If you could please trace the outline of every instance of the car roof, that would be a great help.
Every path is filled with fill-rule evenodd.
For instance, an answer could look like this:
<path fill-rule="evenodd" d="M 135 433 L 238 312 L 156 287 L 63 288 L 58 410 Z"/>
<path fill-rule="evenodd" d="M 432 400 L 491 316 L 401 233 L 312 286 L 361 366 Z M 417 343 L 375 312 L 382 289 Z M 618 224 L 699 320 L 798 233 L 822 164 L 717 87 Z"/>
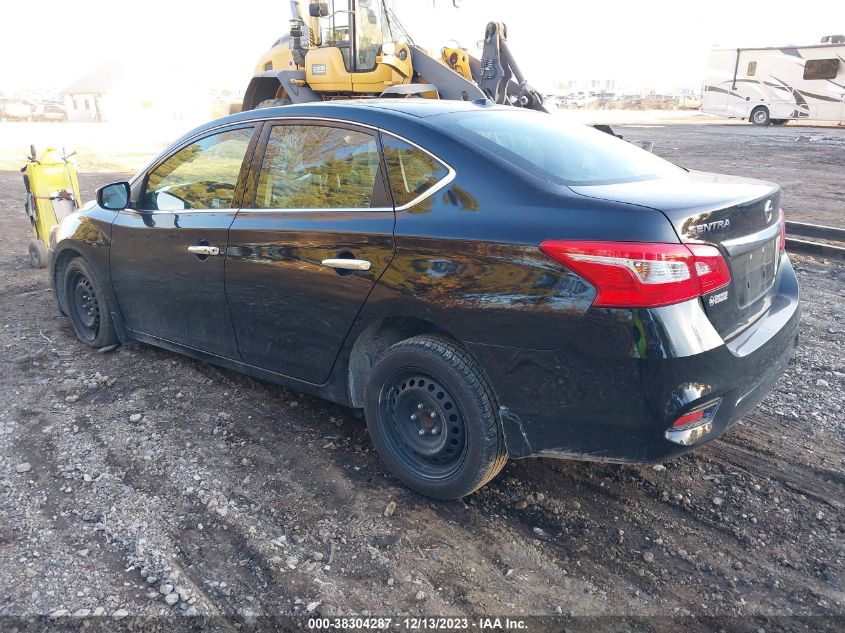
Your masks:
<path fill-rule="evenodd" d="M 471 102 L 451 100 L 413 98 L 409 99 L 393 98 L 383 98 L 379 99 L 351 99 L 288 105 L 249 111 L 257 118 L 262 118 L 268 115 L 286 114 L 295 110 L 304 110 L 330 108 L 338 113 L 345 112 L 350 114 L 363 109 L 371 110 L 375 109 L 387 113 L 393 113 L 420 118 L 425 118 L 447 113 L 477 111 L 483 109 L 502 109 L 506 106 L 499 106 L 488 100 L 480 100 Z"/>
<path fill-rule="evenodd" d="M 382 98 L 384 99 L 357 99 L 326 101 L 287 105 L 257 109 L 234 114 L 208 122 L 190 131 L 172 143 L 165 152 L 191 138 L 214 128 L 227 125 L 283 117 L 318 117 L 333 118 L 378 126 L 389 124 L 390 120 L 410 122 L 416 121 L 421 123 L 428 118 L 445 114 L 465 112 L 506 111 L 515 111 L 513 107 L 498 105 L 488 100 L 468 102 L 454 100 Z"/>
<path fill-rule="evenodd" d="M 439 115 L 464 112 L 503 111 L 513 111 L 512 107 L 498 105 L 489 100 L 470 102 L 451 100 L 421 99 L 362 99 L 313 102 L 255 109 L 231 115 L 205 124 L 190 133 L 191 135 L 209 128 L 234 123 L 280 117 L 325 117 L 343 119 L 353 122 L 374 123 L 385 123 L 390 119 L 415 120 L 419 121 Z"/>

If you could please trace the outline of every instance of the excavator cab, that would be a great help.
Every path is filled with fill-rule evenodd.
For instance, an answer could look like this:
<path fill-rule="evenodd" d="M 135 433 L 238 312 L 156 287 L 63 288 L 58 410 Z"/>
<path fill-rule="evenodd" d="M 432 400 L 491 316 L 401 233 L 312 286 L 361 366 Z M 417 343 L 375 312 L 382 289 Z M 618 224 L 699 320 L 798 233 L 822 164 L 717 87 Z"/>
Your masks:
<path fill-rule="evenodd" d="M 411 80 L 410 51 L 395 43 L 388 16 L 383 0 L 330 0 L 309 3 L 308 46 L 303 45 L 306 31 L 304 20 L 295 18 L 291 22 L 291 34 L 294 44 L 294 57 L 299 52 L 306 76 L 305 81 L 312 90 L 328 98 L 335 92 L 338 96 L 350 93 L 365 94 L 379 93 L 388 87 Z M 401 59 L 396 56 L 402 48 Z"/>

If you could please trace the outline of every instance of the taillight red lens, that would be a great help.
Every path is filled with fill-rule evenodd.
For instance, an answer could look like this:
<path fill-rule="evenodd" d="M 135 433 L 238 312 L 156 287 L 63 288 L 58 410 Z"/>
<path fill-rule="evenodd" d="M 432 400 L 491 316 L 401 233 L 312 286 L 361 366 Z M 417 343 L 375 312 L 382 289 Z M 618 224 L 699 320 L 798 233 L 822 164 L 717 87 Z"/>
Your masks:
<path fill-rule="evenodd" d="M 692 254 L 700 288 L 700 295 L 708 294 L 730 283 L 731 277 L 727 264 L 718 249 L 714 246 L 697 244 L 691 244 L 686 246 Z"/>
<path fill-rule="evenodd" d="M 674 421 L 671 428 L 674 429 L 683 429 L 695 427 L 714 420 L 717 411 L 721 402 L 721 398 L 711 402 L 681 416 Z"/>
<path fill-rule="evenodd" d="M 693 299 L 727 285 L 730 281 L 730 272 L 720 252 L 714 246 L 655 243 L 565 241 L 545 241 L 539 246 L 542 251 L 592 284 L 598 292 L 593 305 L 607 307 L 658 307 Z"/>
<path fill-rule="evenodd" d="M 779 247 L 781 252 L 785 251 L 786 239 L 786 222 L 785 215 L 783 209 L 780 209 L 780 230 Z"/>

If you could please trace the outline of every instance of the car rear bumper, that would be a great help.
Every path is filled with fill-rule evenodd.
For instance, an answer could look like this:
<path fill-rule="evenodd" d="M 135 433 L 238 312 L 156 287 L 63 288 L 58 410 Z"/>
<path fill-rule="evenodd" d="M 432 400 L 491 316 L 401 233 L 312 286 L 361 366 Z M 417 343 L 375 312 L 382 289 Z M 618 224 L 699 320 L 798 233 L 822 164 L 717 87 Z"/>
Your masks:
<path fill-rule="evenodd" d="M 565 347 L 557 350 L 528 350 L 479 345 L 470 346 L 489 375 L 499 400 L 508 450 L 511 457 L 550 456 L 601 461 L 652 462 L 671 458 L 717 438 L 764 398 L 785 370 L 797 339 L 800 315 L 798 283 L 788 259 L 784 256 L 769 307 L 756 322 L 732 340 L 724 342 L 710 325 L 699 300 L 652 310 L 590 308 Z M 685 414 L 716 402 L 718 407 L 706 433 L 680 435 L 672 432 L 672 423 Z"/>

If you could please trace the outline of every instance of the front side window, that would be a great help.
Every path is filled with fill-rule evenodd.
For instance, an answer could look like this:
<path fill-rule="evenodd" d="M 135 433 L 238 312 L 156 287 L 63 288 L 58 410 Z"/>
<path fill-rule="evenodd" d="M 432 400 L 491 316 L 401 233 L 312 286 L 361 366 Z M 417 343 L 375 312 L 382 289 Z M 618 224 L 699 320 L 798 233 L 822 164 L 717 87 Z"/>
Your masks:
<path fill-rule="evenodd" d="M 375 137 L 368 133 L 336 127 L 312 125 L 276 125 L 272 129 L 263 160 L 258 183 L 255 206 L 264 209 L 351 209 L 371 207 L 380 163 L 378 148 Z"/>
<path fill-rule="evenodd" d="M 807 60 L 805 64 L 803 78 L 808 80 L 819 79 L 824 79 L 828 80 L 837 78 L 840 60 L 832 57 L 832 59 L 825 59 Z"/>
<path fill-rule="evenodd" d="M 204 138 L 185 147 L 169 157 L 149 174 L 142 206 L 145 210 L 179 211 L 194 209 L 231 209 L 235 190 L 244 157 L 253 134 L 253 128 L 249 127 L 219 133 Z"/>
<path fill-rule="evenodd" d="M 383 134 L 382 139 L 389 180 L 396 207 L 401 207 L 413 201 L 424 194 L 435 186 L 448 175 L 448 169 L 438 160 L 426 152 L 416 147 L 389 135 Z"/>

